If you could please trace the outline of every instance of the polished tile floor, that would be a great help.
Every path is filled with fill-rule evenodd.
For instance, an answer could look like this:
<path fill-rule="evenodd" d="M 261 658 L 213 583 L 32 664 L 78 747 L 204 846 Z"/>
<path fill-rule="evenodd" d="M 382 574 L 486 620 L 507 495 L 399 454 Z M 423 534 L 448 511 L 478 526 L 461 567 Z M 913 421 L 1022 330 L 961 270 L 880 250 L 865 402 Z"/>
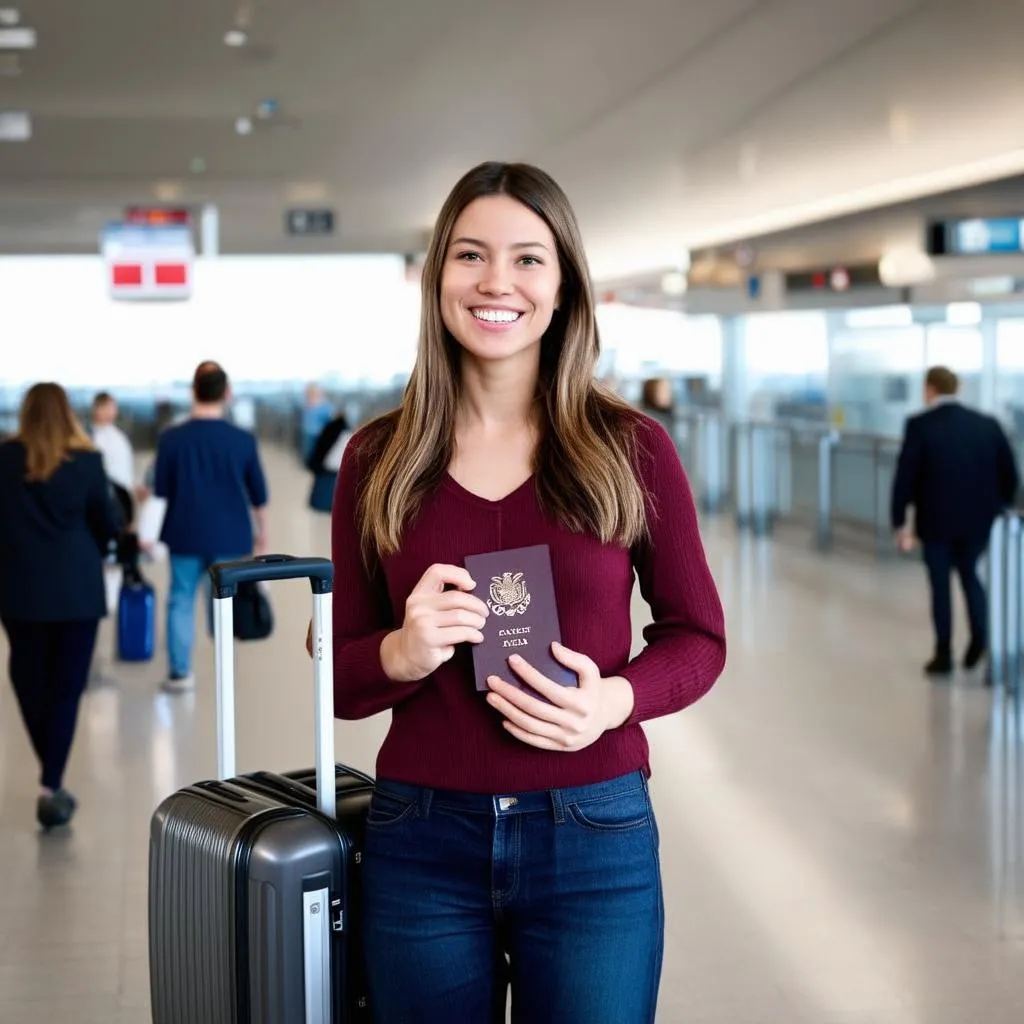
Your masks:
<path fill-rule="evenodd" d="M 915 565 L 814 554 L 792 537 L 774 544 L 738 540 L 729 521 L 707 525 L 706 542 L 729 615 L 730 658 L 727 673 L 712 694 L 689 713 L 650 724 L 668 913 L 667 946 L 659 1021 L 684 1024 L 1017 1024 L 1024 1019 L 1024 756 L 1020 707 L 967 678 L 932 684 L 918 672 L 928 646 L 923 578 Z M 39 835 L 34 824 L 35 770 L 8 686 L 0 687 L 0 1023 L 68 1021 L 78 1024 L 141 1024 L 149 1020 L 146 939 L 147 826 L 153 806 L 176 786 L 214 774 L 212 666 L 209 640 L 198 643 L 199 687 L 192 697 L 166 697 L 157 692 L 163 658 L 143 667 L 112 664 L 110 624 L 104 626 L 104 677 L 88 692 L 67 779 L 82 801 L 74 826 L 63 834 Z M 289 582 L 276 591 L 277 630 L 271 641 L 239 649 L 239 769 L 296 767 L 310 762 L 310 669 L 302 649 L 309 589 Z M 327 521 L 304 510 L 307 479 L 288 454 L 270 449 L 273 548 L 306 553 L 328 552 Z M 386 723 L 338 723 L 338 757 L 370 769 Z M 151 576 L 162 588 L 165 575 L 158 565 Z M 646 609 L 637 601 L 637 636 Z"/>

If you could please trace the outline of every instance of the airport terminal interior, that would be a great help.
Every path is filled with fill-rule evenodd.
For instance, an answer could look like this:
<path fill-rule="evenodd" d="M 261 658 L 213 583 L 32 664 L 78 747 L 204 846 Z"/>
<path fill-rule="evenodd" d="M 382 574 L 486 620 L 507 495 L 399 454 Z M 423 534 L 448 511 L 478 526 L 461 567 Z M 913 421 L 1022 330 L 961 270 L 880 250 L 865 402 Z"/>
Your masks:
<path fill-rule="evenodd" d="M 601 345 L 593 375 L 668 431 L 692 489 L 707 557 L 725 611 L 727 666 L 709 693 L 683 712 L 647 722 L 666 914 L 658 1019 L 665 1024 L 1018 1024 L 1024 1017 L 1024 494 L 1007 501 L 979 563 L 988 613 L 987 657 L 965 669 L 966 611 L 954 588 L 954 670 L 922 673 L 934 645 L 923 550 L 896 537 L 890 506 L 908 419 L 924 411 L 928 368 L 950 369 L 962 404 L 991 418 L 1024 470 L 1024 5 L 1003 0 L 632 0 L 357 2 L 0 0 L 0 439 L 18 434 L 21 402 L 33 383 L 57 381 L 87 427 L 96 395 L 109 392 L 133 454 L 129 474 L 144 578 L 155 588 L 155 644 L 143 657 L 126 658 L 117 620 L 124 577 L 108 557 L 107 602 L 64 783 L 79 801 L 71 824 L 43 831 L 35 821 L 40 773 L 7 676 L 8 639 L 0 644 L 0 1023 L 144 1024 L 151 1021 L 149 827 L 156 806 L 181 787 L 217 777 L 215 655 L 198 602 L 194 688 L 169 688 L 165 619 L 170 567 L 152 487 L 155 450 L 168 429 L 191 414 L 193 372 L 204 359 L 222 363 L 232 386 L 225 416 L 256 438 L 269 489 L 267 540 L 272 552 L 331 557 L 330 507 L 311 508 L 310 444 L 338 412 L 353 429 L 400 405 L 417 353 L 432 225 L 460 175 L 483 160 L 523 160 L 546 169 L 564 189 L 580 222 Z M 313 764 L 309 584 L 291 580 L 271 587 L 272 634 L 236 645 L 237 771 L 299 769 Z M 337 759 L 373 775 L 390 714 L 334 723 Z M 633 654 L 641 652 L 652 613 L 636 586 L 632 602 Z"/>

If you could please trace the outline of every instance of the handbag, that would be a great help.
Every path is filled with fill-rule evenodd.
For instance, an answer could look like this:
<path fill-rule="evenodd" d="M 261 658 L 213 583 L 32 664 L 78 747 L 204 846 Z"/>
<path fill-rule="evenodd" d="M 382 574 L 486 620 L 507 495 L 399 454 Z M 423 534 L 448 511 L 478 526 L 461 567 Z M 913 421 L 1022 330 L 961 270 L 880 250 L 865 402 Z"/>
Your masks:
<path fill-rule="evenodd" d="M 263 584 L 256 582 L 243 582 L 238 585 L 237 593 L 233 601 L 233 630 L 235 639 L 243 641 L 265 639 L 273 632 L 274 618 L 269 598 Z"/>
<path fill-rule="evenodd" d="M 323 469 L 328 472 L 336 474 L 340 469 L 345 449 L 351 435 L 350 431 L 346 430 L 341 432 L 331 447 L 323 458 Z"/>

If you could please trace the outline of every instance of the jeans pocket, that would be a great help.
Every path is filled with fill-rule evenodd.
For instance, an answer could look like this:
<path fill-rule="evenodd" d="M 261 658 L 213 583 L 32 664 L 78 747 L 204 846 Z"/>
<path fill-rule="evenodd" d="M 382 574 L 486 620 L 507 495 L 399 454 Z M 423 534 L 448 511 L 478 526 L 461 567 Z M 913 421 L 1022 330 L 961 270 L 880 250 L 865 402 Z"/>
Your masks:
<path fill-rule="evenodd" d="M 367 817 L 367 826 L 377 828 L 393 826 L 409 818 L 416 810 L 417 806 L 415 802 L 378 789 L 373 793 Z"/>
<path fill-rule="evenodd" d="M 609 833 L 625 832 L 648 827 L 650 823 L 649 805 L 647 793 L 642 787 L 622 794 L 579 800 L 568 805 L 569 814 L 578 825 L 588 830 Z"/>

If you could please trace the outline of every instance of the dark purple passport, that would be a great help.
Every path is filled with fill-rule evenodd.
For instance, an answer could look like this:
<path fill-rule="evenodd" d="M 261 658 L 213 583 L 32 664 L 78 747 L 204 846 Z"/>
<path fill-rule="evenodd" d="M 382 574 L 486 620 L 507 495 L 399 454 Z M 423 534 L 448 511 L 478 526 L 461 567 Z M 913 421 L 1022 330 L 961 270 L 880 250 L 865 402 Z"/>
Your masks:
<path fill-rule="evenodd" d="M 578 686 L 577 674 L 560 664 L 551 653 L 551 643 L 561 641 L 549 548 L 546 544 L 466 556 L 464 565 L 477 585 L 473 593 L 487 603 L 490 611 L 483 630 L 484 642 L 472 646 L 477 691 L 488 691 L 487 678 L 494 675 L 531 693 L 535 693 L 508 665 L 507 658 L 516 653 L 554 682 L 566 686 Z"/>

